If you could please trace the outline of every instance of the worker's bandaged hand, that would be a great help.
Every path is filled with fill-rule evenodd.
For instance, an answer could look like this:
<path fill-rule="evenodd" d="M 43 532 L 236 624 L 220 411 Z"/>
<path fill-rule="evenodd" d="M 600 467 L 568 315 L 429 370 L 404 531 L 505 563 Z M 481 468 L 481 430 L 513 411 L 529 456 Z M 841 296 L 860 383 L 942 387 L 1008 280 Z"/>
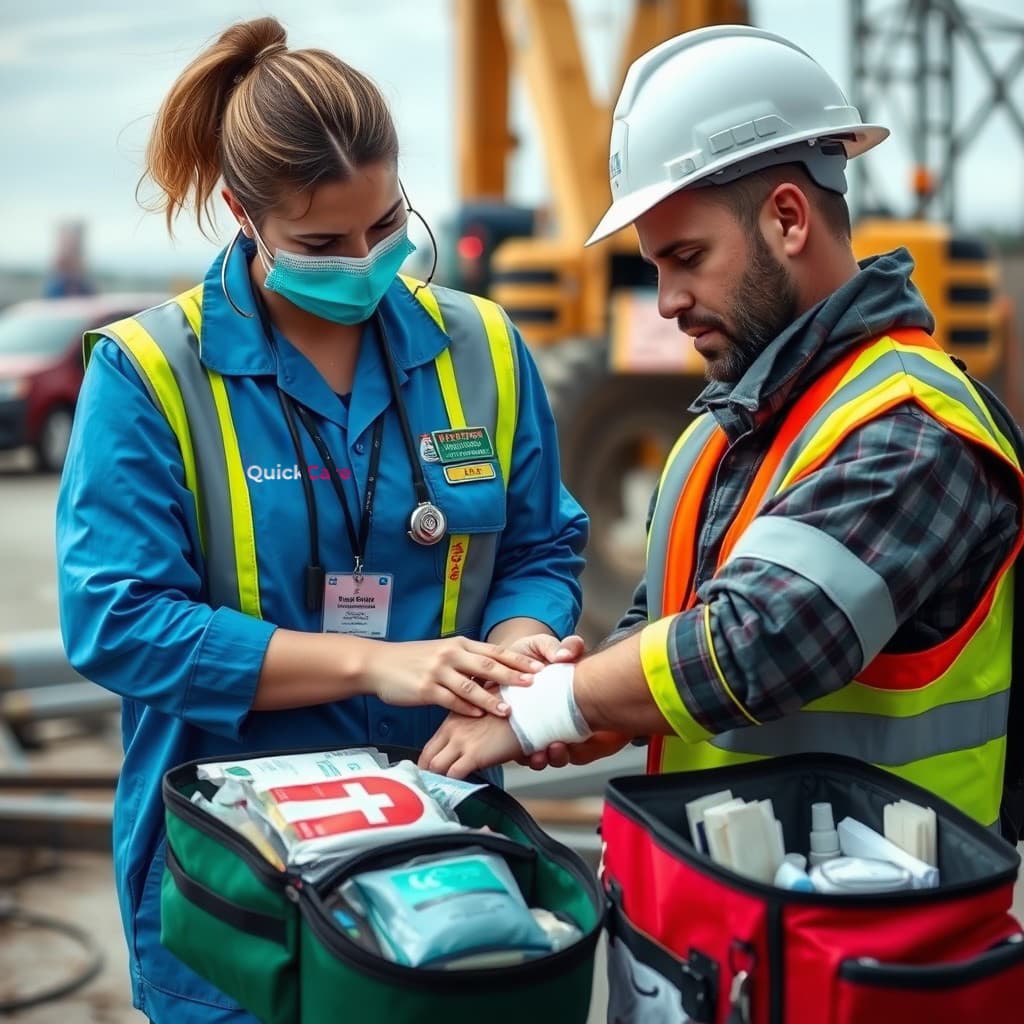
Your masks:
<path fill-rule="evenodd" d="M 588 739 L 593 732 L 584 719 L 576 703 L 573 692 L 574 665 L 570 664 L 552 664 L 538 672 L 529 686 L 501 687 L 502 698 L 511 708 L 509 722 L 525 754 L 544 750 L 553 742 L 577 743 Z"/>

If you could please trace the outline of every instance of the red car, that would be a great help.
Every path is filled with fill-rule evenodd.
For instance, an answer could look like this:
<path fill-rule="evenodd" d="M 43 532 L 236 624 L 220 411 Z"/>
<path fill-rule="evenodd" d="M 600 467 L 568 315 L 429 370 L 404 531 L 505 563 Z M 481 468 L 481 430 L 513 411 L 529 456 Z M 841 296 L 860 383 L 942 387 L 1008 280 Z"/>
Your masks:
<path fill-rule="evenodd" d="M 39 468 L 51 472 L 60 472 L 66 455 L 74 410 L 83 376 L 82 335 L 85 331 L 112 322 L 164 301 L 168 296 L 153 294 L 101 294 L 85 297 L 34 300 L 13 304 L 0 312 L 0 450 L 31 446 L 35 451 Z"/>

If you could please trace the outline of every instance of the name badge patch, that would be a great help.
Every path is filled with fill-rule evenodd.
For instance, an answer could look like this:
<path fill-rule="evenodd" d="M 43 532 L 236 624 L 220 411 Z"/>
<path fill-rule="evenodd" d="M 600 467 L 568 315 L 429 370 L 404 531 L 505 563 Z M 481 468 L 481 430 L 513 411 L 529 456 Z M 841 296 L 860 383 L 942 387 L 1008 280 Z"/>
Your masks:
<path fill-rule="evenodd" d="M 489 462 L 464 464 L 443 467 L 444 476 L 449 484 L 460 484 L 480 480 L 487 480 L 495 478 L 495 472 L 493 464 Z"/>
<path fill-rule="evenodd" d="M 492 459 L 495 454 L 488 431 L 484 426 L 434 431 L 431 434 L 439 461 L 444 464 Z"/>

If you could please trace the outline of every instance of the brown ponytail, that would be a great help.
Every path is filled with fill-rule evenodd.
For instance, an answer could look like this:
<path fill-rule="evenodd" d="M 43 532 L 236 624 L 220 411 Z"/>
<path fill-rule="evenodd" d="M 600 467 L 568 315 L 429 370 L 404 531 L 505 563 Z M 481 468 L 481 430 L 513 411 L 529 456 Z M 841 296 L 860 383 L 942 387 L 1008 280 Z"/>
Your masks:
<path fill-rule="evenodd" d="M 212 226 L 211 201 L 221 176 L 257 222 L 288 192 L 303 192 L 324 181 L 346 181 L 356 168 L 375 162 L 397 160 L 398 145 L 392 117 L 379 90 L 369 79 L 330 53 L 319 49 L 288 50 L 285 28 L 274 18 L 266 17 L 232 25 L 181 73 L 160 107 L 146 153 L 146 169 L 142 180 L 151 179 L 162 193 L 151 207 L 164 212 L 169 232 L 178 213 L 192 205 L 201 232 Z"/>

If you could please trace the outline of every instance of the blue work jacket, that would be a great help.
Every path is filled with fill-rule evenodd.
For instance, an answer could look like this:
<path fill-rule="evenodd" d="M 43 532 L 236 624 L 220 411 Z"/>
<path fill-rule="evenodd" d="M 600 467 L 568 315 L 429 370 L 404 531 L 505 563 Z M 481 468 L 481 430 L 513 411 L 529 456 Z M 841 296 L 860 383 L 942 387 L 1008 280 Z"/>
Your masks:
<path fill-rule="evenodd" d="M 311 411 L 343 478 L 357 516 L 366 483 L 373 422 L 383 413 L 384 435 L 373 522 L 365 561 L 367 572 L 395 574 L 388 640 L 413 641 L 439 637 L 446 544 L 423 548 L 405 534 L 415 500 L 409 463 L 379 346 L 364 330 L 350 398 L 343 402 L 302 354 L 278 333 L 275 354 L 257 320 L 234 312 L 220 285 L 223 252 L 209 269 L 203 292 L 201 361 L 223 375 L 247 475 L 254 522 L 263 620 L 207 603 L 194 503 L 174 435 L 128 359 L 109 338 L 97 344 L 84 379 L 57 505 L 60 626 L 70 661 L 81 674 L 122 696 L 123 766 L 116 795 L 113 843 L 119 899 L 130 952 L 135 1004 L 156 1021 L 172 1014 L 176 1024 L 227 1019 L 234 1005 L 159 945 L 159 890 L 164 858 L 161 779 L 167 769 L 195 758 L 294 748 L 373 744 L 422 747 L 446 715 L 440 707 L 397 708 L 363 697 L 312 707 L 262 713 L 250 710 L 266 648 L 275 628 L 319 632 L 320 613 L 307 611 L 302 574 L 309 559 L 309 531 L 300 472 L 312 475 L 319 523 L 321 564 L 329 571 L 351 572 L 353 558 L 343 513 L 316 449 L 300 426 L 304 458 L 298 461 L 277 392 L 281 390 Z M 539 620 L 560 637 L 574 630 L 581 608 L 580 573 L 588 519 L 560 481 L 556 432 L 540 378 L 516 331 L 520 379 L 518 418 L 507 494 L 500 478 L 449 486 L 437 466 L 428 467 L 435 498 L 457 533 L 501 530 L 494 576 L 477 640 L 503 620 L 524 615 Z M 433 362 L 449 339 L 400 281 L 395 281 L 380 305 L 414 436 L 449 426 Z M 255 309 L 248 272 L 251 245 L 233 251 L 225 275 L 234 302 L 249 312 Z"/>

